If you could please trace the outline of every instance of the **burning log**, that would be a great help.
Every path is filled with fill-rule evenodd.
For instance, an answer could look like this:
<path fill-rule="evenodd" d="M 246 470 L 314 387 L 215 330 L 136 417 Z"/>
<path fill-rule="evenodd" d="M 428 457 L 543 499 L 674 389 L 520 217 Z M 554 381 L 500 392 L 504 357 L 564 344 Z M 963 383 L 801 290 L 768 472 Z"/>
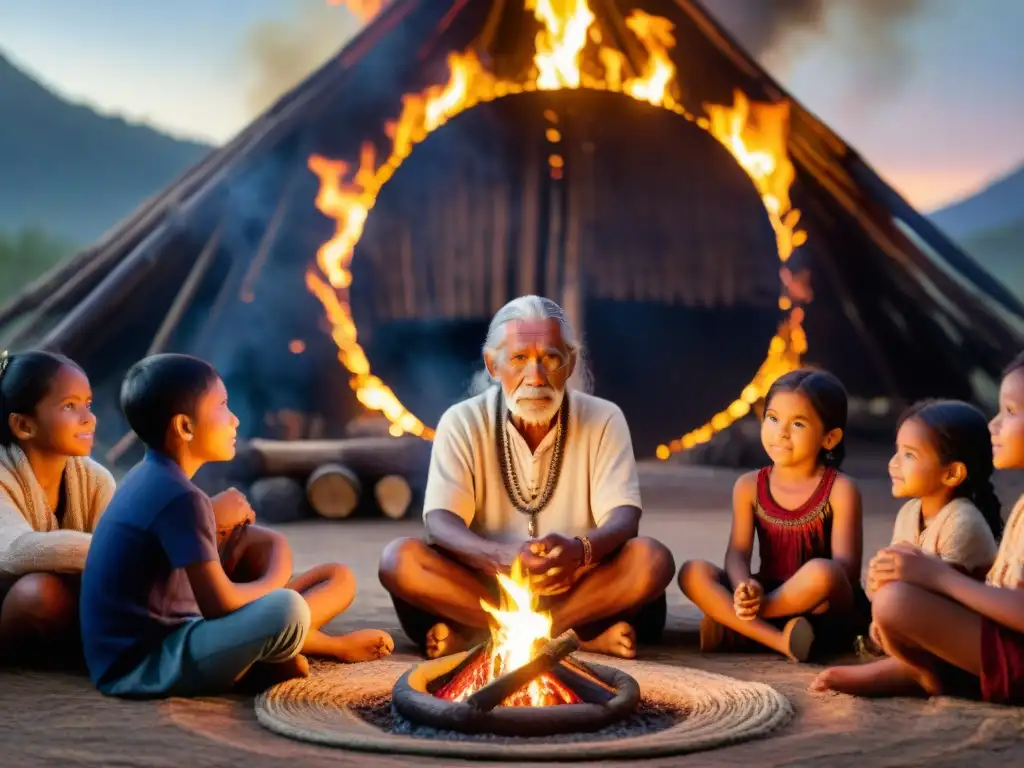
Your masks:
<path fill-rule="evenodd" d="M 320 466 L 313 471 L 306 484 L 306 498 L 313 509 L 323 517 L 333 519 L 345 518 L 351 515 L 358 503 L 362 488 L 358 477 L 346 466 L 334 462 Z"/>
<path fill-rule="evenodd" d="M 492 640 L 488 639 L 469 650 L 464 659 L 448 672 L 430 681 L 427 686 L 427 692 L 445 698 L 441 693 L 448 683 L 458 678 L 460 674 L 471 666 L 484 654 L 490 654 L 492 647 Z"/>
<path fill-rule="evenodd" d="M 473 694 L 467 699 L 467 703 L 481 712 L 487 712 L 492 710 L 521 688 L 540 675 L 551 670 L 570 654 L 579 648 L 580 640 L 574 631 L 569 630 L 558 637 L 550 641 L 530 662 L 506 674 Z"/>
<path fill-rule="evenodd" d="M 400 475 L 387 475 L 377 482 L 373 489 L 374 497 L 378 506 L 385 516 L 391 519 L 399 519 L 404 518 L 412 502 L 413 493 L 410 483 Z"/>
<path fill-rule="evenodd" d="M 616 688 L 606 683 L 583 667 L 577 665 L 572 658 L 566 658 L 552 670 L 552 674 L 564 685 L 571 690 L 585 703 L 605 705 L 616 697 L 618 692 Z"/>
<path fill-rule="evenodd" d="M 303 487 L 298 481 L 290 477 L 275 476 L 257 479 L 250 488 L 249 497 L 258 520 L 270 523 L 281 523 L 292 522 L 304 519 L 307 515 L 306 499 Z"/>

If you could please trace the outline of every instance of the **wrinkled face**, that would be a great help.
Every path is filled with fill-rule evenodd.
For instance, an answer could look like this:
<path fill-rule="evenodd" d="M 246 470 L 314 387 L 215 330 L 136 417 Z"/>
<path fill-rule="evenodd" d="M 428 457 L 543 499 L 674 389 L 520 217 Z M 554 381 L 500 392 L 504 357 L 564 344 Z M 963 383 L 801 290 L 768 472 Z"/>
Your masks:
<path fill-rule="evenodd" d="M 1003 379 L 1000 389 L 998 413 L 989 426 L 993 444 L 993 464 L 998 469 L 1024 469 L 1024 369 L 1018 369 Z"/>
<path fill-rule="evenodd" d="M 64 364 L 54 376 L 49 392 L 38 404 L 34 413 L 12 416 L 12 426 L 14 433 L 24 445 L 29 445 L 38 450 L 66 456 L 88 456 L 92 449 L 97 419 L 92 412 L 92 390 L 88 379 L 82 371 Z"/>
<path fill-rule="evenodd" d="M 761 431 L 762 444 L 774 464 L 780 466 L 792 466 L 816 461 L 822 448 L 828 449 L 838 444 L 842 434 L 841 430 L 833 430 L 827 434 L 820 418 L 807 398 L 799 392 L 780 392 L 775 394 L 767 405 Z"/>
<path fill-rule="evenodd" d="M 562 338 L 560 324 L 555 320 L 514 320 L 505 324 L 503 341 L 499 349 L 484 358 L 490 374 L 500 382 L 510 413 L 529 425 L 547 424 L 553 419 L 561 406 L 566 384 L 573 371 L 575 361 Z"/>
<path fill-rule="evenodd" d="M 920 498 L 936 494 L 944 489 L 953 487 L 966 479 L 966 470 L 962 463 L 943 464 L 934 444 L 934 439 L 929 429 L 918 420 L 911 418 L 902 424 L 898 431 L 896 441 L 896 451 L 889 463 L 889 470 L 892 486 L 892 493 L 895 498 Z"/>
<path fill-rule="evenodd" d="M 228 409 L 228 396 L 224 383 L 217 377 L 198 399 L 192 424 L 192 434 L 189 446 L 190 453 L 204 461 L 228 461 L 234 458 L 237 429 L 240 420 Z"/>

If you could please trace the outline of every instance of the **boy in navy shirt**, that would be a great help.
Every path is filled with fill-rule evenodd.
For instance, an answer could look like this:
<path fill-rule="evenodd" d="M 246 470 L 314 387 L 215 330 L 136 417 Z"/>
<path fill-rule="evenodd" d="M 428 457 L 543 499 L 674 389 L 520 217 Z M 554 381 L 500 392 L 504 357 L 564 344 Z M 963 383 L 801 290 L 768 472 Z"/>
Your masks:
<path fill-rule="evenodd" d="M 284 588 L 291 577 L 289 558 L 276 558 L 260 577 L 246 584 L 233 583 L 223 568 L 218 550 L 218 536 L 253 518 L 241 493 L 222 494 L 217 500 L 217 518 L 211 500 L 190 481 L 205 462 L 230 460 L 234 455 L 238 420 L 228 408 L 225 386 L 211 365 L 191 356 L 165 354 L 144 359 L 129 370 L 121 389 L 121 404 L 129 424 L 148 449 L 146 456 L 124 479 L 95 529 L 82 580 L 80 607 L 84 652 L 93 684 L 104 694 L 129 697 L 208 695 L 226 692 L 251 670 L 259 669 L 267 682 L 308 674 L 308 664 L 299 653 L 310 629 L 310 607 L 298 592 Z"/>

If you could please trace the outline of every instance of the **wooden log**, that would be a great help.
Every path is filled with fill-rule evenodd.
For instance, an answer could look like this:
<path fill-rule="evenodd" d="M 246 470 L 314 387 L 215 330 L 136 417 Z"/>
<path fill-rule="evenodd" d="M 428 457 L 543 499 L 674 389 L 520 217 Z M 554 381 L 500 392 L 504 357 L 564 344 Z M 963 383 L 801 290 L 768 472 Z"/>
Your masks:
<path fill-rule="evenodd" d="M 567 656 L 578 649 L 580 644 L 579 638 L 573 630 L 569 630 L 552 640 L 530 661 L 517 669 L 511 671 L 479 690 L 467 699 L 467 703 L 482 712 L 491 711 L 506 699 L 538 676 L 552 669 Z"/>
<path fill-rule="evenodd" d="M 271 523 L 280 523 L 293 522 L 307 517 L 308 509 L 302 484 L 290 477 L 276 476 L 261 478 L 255 481 L 250 488 L 250 501 L 259 521 Z"/>
<path fill-rule="evenodd" d="M 450 682 L 475 662 L 480 655 L 490 650 L 492 641 L 489 637 L 487 640 L 470 649 L 465 657 L 461 662 L 448 672 L 430 681 L 427 685 L 427 692 L 435 694 L 442 689 Z"/>
<path fill-rule="evenodd" d="M 564 661 L 552 668 L 552 674 L 563 684 L 575 693 L 584 703 L 604 705 L 616 697 L 617 693 L 615 688 L 594 677 L 585 674 L 574 667 L 566 665 Z"/>
<path fill-rule="evenodd" d="M 390 519 L 402 519 L 408 511 L 412 501 L 413 493 L 410 482 L 400 475 L 387 475 L 379 480 L 374 486 L 373 493 L 378 506 L 383 514 Z"/>
<path fill-rule="evenodd" d="M 401 474 L 415 487 L 425 480 L 430 453 L 430 443 L 414 436 L 403 437 L 355 438 L 335 440 L 306 440 L 284 441 L 257 439 L 250 441 L 246 450 L 253 451 L 258 455 L 262 475 L 307 476 L 320 465 L 331 463 L 341 464 L 349 468 L 366 484 L 388 475 Z"/>
<path fill-rule="evenodd" d="M 306 498 L 313 510 L 323 517 L 331 519 L 342 519 L 350 516 L 357 506 L 361 492 L 360 480 L 352 470 L 341 464 L 329 463 L 320 466 L 313 471 L 306 484 Z"/>

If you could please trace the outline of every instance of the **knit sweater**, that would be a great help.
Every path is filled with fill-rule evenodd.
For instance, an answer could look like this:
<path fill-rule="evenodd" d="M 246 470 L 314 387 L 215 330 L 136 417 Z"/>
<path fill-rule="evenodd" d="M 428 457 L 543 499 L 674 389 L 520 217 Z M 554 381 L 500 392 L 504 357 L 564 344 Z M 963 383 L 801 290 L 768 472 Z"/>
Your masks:
<path fill-rule="evenodd" d="M 95 524 L 113 495 L 116 482 L 107 470 L 88 457 L 73 457 L 68 460 L 64 474 L 65 510 L 62 523 L 58 522 L 48 503 L 25 454 L 16 444 L 8 447 L 0 446 L 0 575 L 17 576 L 32 572 L 78 573 L 82 572 Z"/>
<path fill-rule="evenodd" d="M 894 529 L 892 544 L 907 542 L 952 564 L 960 566 L 970 573 L 986 574 L 995 559 L 998 545 L 992 532 L 981 513 L 970 500 L 959 498 L 948 502 L 922 530 L 921 503 L 919 499 L 914 499 L 906 503 L 898 513 Z"/>

